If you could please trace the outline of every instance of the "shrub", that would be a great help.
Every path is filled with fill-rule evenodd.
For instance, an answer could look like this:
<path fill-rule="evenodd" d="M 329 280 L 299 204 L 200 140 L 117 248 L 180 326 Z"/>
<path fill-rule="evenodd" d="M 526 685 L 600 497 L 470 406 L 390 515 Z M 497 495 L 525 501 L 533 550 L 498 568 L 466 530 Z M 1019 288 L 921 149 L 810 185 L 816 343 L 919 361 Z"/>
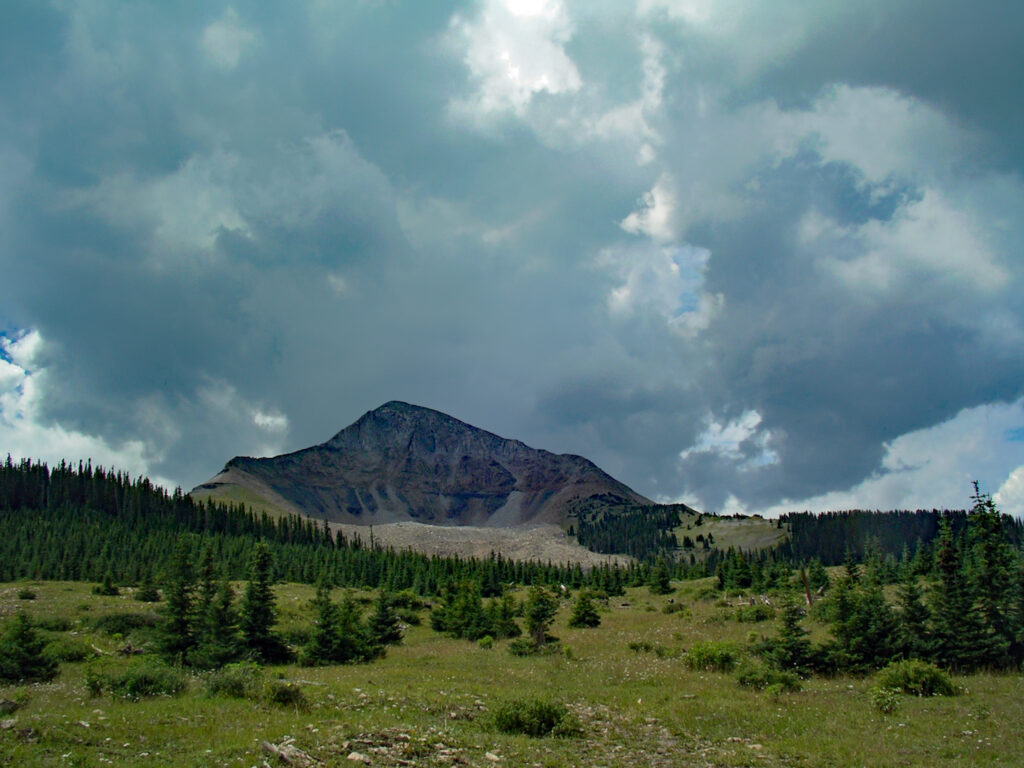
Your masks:
<path fill-rule="evenodd" d="M 479 647 L 483 649 L 488 650 L 492 648 L 494 641 L 490 635 L 486 635 L 479 639 L 478 642 Z"/>
<path fill-rule="evenodd" d="M 799 676 L 793 671 L 773 669 L 762 664 L 748 663 L 740 667 L 735 677 L 740 686 L 749 687 L 759 690 L 771 689 L 781 692 L 793 692 L 801 690 L 801 682 Z"/>
<path fill-rule="evenodd" d="M 568 713 L 564 705 L 537 699 L 514 699 L 498 705 L 493 714 L 493 724 L 498 731 L 509 734 L 517 734 L 540 737 L 555 733 L 566 721 Z"/>
<path fill-rule="evenodd" d="M 775 618 L 775 609 L 769 605 L 759 604 L 738 607 L 736 614 L 736 621 L 743 623 L 754 623 L 771 620 Z"/>
<path fill-rule="evenodd" d="M 252 662 L 239 662 L 226 665 L 222 668 L 211 673 L 206 680 L 206 690 L 209 695 L 221 695 L 233 698 L 243 698 L 254 699 L 258 698 L 263 686 L 263 675 L 260 667 Z"/>
<path fill-rule="evenodd" d="M 707 641 L 695 644 L 686 654 L 684 659 L 687 666 L 692 670 L 727 672 L 732 671 L 735 667 L 739 658 L 739 651 L 733 644 L 724 642 Z"/>
<path fill-rule="evenodd" d="M 871 700 L 876 709 L 883 714 L 889 714 L 895 712 L 899 706 L 900 696 L 900 691 L 897 689 L 878 686 L 872 686 L 868 692 Z"/>
<path fill-rule="evenodd" d="M 119 673 L 102 678 L 99 684 L 101 689 L 108 689 L 113 696 L 135 700 L 145 697 L 163 695 L 170 696 L 179 694 L 187 688 L 187 680 L 182 671 L 176 668 L 145 661 L 133 664 Z M 91 691 L 95 687 L 87 682 Z"/>
<path fill-rule="evenodd" d="M 58 637 L 48 642 L 44 650 L 46 655 L 60 662 L 81 662 L 94 658 L 97 654 L 90 644 L 79 638 L 69 637 Z"/>
<path fill-rule="evenodd" d="M 306 710 L 309 706 L 308 700 L 301 688 L 298 684 L 277 680 L 267 682 L 264 692 L 264 696 L 267 702 L 279 706 L 291 706 L 298 710 Z"/>
<path fill-rule="evenodd" d="M 44 653 L 44 643 L 31 620 L 25 613 L 19 613 L 6 625 L 3 633 L 0 637 L 0 680 L 9 681 L 47 681 L 52 679 L 58 674 L 58 663 Z"/>
<path fill-rule="evenodd" d="M 42 630 L 53 632 L 63 632 L 70 631 L 74 626 L 71 620 L 62 616 L 44 616 L 34 619 L 35 626 Z"/>
<path fill-rule="evenodd" d="M 910 659 L 893 662 L 879 672 L 876 678 L 876 687 L 884 689 L 893 689 L 916 696 L 954 695 L 956 690 L 948 674 L 933 664 L 915 659 Z"/>
<path fill-rule="evenodd" d="M 666 614 L 681 614 L 682 617 L 688 617 L 691 613 L 689 607 L 685 604 L 681 602 L 670 602 L 662 607 L 662 612 Z"/>
<path fill-rule="evenodd" d="M 134 630 L 155 627 L 157 622 L 156 616 L 152 614 L 126 613 L 113 613 L 97 617 L 93 622 L 93 628 L 107 635 L 118 635 L 126 636 Z"/>
<path fill-rule="evenodd" d="M 17 599 L 22 600 L 35 600 L 37 596 L 35 592 L 28 588 L 23 588 L 17 592 Z"/>

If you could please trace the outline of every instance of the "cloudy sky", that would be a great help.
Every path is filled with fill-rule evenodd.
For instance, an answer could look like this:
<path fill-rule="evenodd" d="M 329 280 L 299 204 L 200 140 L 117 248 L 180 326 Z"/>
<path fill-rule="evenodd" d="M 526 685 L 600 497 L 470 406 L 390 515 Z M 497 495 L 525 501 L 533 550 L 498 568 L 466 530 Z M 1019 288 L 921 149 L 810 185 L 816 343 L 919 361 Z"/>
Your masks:
<path fill-rule="evenodd" d="M 317 443 L 389 399 L 419 403 L 549 451 L 581 453 L 652 499 L 685 501 L 713 511 L 774 512 L 790 509 L 964 507 L 976 478 L 1006 511 L 1024 515 L 1024 61 L 1024 5 L 997 0 L 635 0 L 491 0 L 445 3 L 351 0 L 120 3 L 113 0 L 3 0 L 0 17 L 0 453 L 53 460 L 86 457 L 188 489 L 215 474 L 232 455 L 269 455 Z"/>

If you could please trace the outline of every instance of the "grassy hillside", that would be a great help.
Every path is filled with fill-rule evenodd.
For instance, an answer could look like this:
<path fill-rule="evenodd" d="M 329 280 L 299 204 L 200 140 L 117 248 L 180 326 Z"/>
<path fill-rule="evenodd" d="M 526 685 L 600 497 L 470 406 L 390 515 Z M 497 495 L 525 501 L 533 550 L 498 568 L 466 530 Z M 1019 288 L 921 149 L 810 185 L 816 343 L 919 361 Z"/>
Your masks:
<path fill-rule="evenodd" d="M 703 536 L 706 540 L 710 534 L 713 541 L 712 548 L 724 551 L 731 547 L 745 551 L 769 549 L 785 541 L 789 533 L 785 526 L 779 528 L 777 520 L 762 518 L 758 516 L 730 517 L 720 517 L 690 513 L 681 516 L 681 525 L 674 530 L 678 542 L 682 544 L 686 536 L 695 541 L 696 545 L 693 550 L 684 550 L 684 554 L 693 553 L 699 560 L 707 554 L 697 540 L 698 536 Z"/>
<path fill-rule="evenodd" d="M 434 633 L 426 624 L 409 628 L 404 644 L 371 665 L 320 668 L 278 667 L 264 670 L 266 683 L 295 681 L 307 703 L 276 705 L 262 699 L 235 699 L 205 694 L 206 675 L 187 675 L 185 693 L 132 700 L 88 694 L 87 677 L 98 672 L 112 673 L 140 662 L 115 653 L 127 641 L 146 643 L 146 628 L 109 636 L 95 627 L 98 617 L 120 613 L 149 614 L 154 606 L 125 597 L 98 597 L 83 583 L 55 582 L 0 585 L 0 615 L 5 623 L 19 609 L 50 622 L 48 637 L 97 649 L 94 660 L 65 664 L 54 683 L 0 687 L 0 699 L 24 703 L 16 712 L 0 715 L 0 752 L 6 764 L 24 766 L 241 766 L 286 764 L 261 751 L 260 742 L 288 743 L 325 765 L 622 766 L 1001 766 L 1018 764 L 1024 745 L 1024 682 L 1020 674 L 980 675 L 955 679 L 964 692 L 954 698 L 903 698 L 896 712 L 882 715 L 870 699 L 871 678 L 812 678 L 800 692 L 771 695 L 739 687 L 731 674 L 689 671 L 682 654 L 698 642 L 717 639 L 744 649 L 750 640 L 774 632 L 773 622 L 739 623 L 736 608 L 718 599 L 705 581 L 687 583 L 673 595 L 656 597 L 638 588 L 602 607 L 600 628 L 569 629 L 569 605 L 564 602 L 552 630 L 569 650 L 557 655 L 521 658 L 507 654 L 504 641 L 489 649 Z M 491 726 L 494 712 L 509 699 L 536 697 L 566 704 L 578 727 L 578 736 L 565 738 L 504 735 Z M 282 632 L 295 639 L 309 626 L 310 586 L 282 585 L 276 588 Z M 17 598 L 25 588 L 36 594 L 34 601 Z M 817 638 L 825 629 L 807 620 Z"/>

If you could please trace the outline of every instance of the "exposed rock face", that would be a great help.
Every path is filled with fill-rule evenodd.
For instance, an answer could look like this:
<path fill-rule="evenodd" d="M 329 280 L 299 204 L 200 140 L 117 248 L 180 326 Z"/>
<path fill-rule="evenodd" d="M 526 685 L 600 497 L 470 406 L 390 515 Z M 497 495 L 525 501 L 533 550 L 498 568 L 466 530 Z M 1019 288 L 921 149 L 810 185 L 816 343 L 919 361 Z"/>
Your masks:
<path fill-rule="evenodd" d="M 600 495 L 612 500 L 651 503 L 580 456 L 554 454 L 480 430 L 440 412 L 399 402 L 390 402 L 366 414 L 325 443 L 289 454 L 263 459 L 240 457 L 230 460 L 222 473 L 195 490 L 221 496 L 220 492 L 235 485 L 289 511 L 338 522 L 372 524 L 408 521 L 445 525 L 514 526 L 529 523 L 562 523 L 570 501 Z"/>

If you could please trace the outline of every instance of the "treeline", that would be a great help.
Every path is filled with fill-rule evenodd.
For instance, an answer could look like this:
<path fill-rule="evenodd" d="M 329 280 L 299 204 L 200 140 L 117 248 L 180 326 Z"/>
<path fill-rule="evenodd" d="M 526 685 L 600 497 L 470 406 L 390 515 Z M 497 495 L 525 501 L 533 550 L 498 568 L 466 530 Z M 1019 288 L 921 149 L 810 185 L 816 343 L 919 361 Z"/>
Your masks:
<path fill-rule="evenodd" d="M 918 659 L 945 668 L 969 672 L 981 669 L 1019 669 L 1024 659 L 1024 558 L 990 497 L 976 490 L 972 509 L 965 513 L 948 513 L 941 517 L 931 557 L 902 557 L 894 601 L 887 597 L 883 588 L 889 576 L 891 556 L 874 550 L 863 565 L 848 557 L 843 575 L 834 580 L 824 599 L 816 602 L 810 611 L 832 626 L 832 640 L 812 645 L 792 603 L 785 607 L 780 635 L 764 644 L 761 651 L 780 668 L 800 672 L 866 672 L 898 660 Z M 828 579 L 819 565 L 808 574 L 808 586 Z"/>
<path fill-rule="evenodd" d="M 806 512 L 783 515 L 780 523 L 788 527 L 790 537 L 776 548 L 776 555 L 795 563 L 805 562 L 815 557 L 828 567 L 845 563 L 850 551 L 860 557 L 866 553 L 876 552 L 883 556 L 902 557 L 908 548 L 912 554 L 920 551 L 923 557 L 930 556 L 942 522 L 946 520 L 955 535 L 960 535 L 966 526 L 969 512 L 965 510 L 926 510 L 885 512 L 860 510 L 838 511 L 817 514 Z M 1003 514 L 999 521 L 1010 545 L 1019 549 L 1024 542 L 1024 522 Z"/>
<path fill-rule="evenodd" d="M 680 545 L 673 531 L 681 524 L 680 513 L 692 511 L 684 505 L 644 505 L 623 504 L 617 500 L 611 500 L 597 496 L 578 504 L 570 511 L 576 522 L 570 527 L 570 534 L 575 535 L 579 544 L 595 552 L 610 554 L 625 554 L 643 561 L 650 561 L 674 552 Z"/>
<path fill-rule="evenodd" d="M 233 580 L 246 579 L 258 542 L 265 542 L 273 558 L 273 580 L 314 584 L 321 580 L 340 586 L 409 590 L 421 595 L 437 595 L 445 585 L 469 580 L 481 585 L 486 594 L 497 594 L 503 584 L 585 586 L 614 593 L 624 587 L 647 583 L 650 567 L 640 562 L 621 567 L 605 565 L 584 571 L 580 565 L 509 561 L 496 553 L 484 559 L 432 556 L 371 545 L 359 538 L 333 534 L 327 527 L 295 516 L 276 518 L 251 513 L 240 505 L 196 501 L 179 490 L 169 494 L 145 478 L 136 478 L 83 464 L 48 468 L 45 463 L 13 462 L 9 457 L 0 467 L 0 581 L 23 579 L 102 581 L 131 584 L 159 581 L 171 570 L 175 550 L 181 536 L 191 537 L 195 552 L 208 547 L 223 576 Z"/>

